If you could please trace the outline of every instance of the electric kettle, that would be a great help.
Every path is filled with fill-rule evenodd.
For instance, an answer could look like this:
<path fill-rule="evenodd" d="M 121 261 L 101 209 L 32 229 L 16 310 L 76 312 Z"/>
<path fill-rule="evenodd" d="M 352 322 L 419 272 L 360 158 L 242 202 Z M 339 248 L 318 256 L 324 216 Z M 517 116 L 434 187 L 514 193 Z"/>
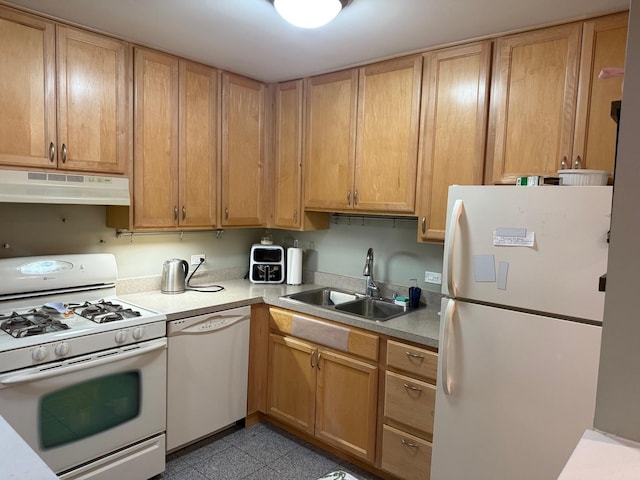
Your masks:
<path fill-rule="evenodd" d="M 186 278 L 189 270 L 189 266 L 187 261 L 175 258 L 166 260 L 163 265 L 161 287 L 161 292 L 164 294 L 172 294 L 183 293 L 185 289 Z"/>

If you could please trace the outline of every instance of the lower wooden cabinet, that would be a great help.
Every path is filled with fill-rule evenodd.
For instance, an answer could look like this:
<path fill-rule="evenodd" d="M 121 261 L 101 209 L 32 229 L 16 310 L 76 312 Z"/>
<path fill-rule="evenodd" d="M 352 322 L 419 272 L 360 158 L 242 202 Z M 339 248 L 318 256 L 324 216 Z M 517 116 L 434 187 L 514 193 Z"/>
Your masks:
<path fill-rule="evenodd" d="M 432 447 L 436 389 L 437 353 L 393 340 L 387 340 L 387 348 L 383 415 L 381 465 L 382 469 L 405 480 L 424 480 L 430 478 L 431 451 Z"/>
<path fill-rule="evenodd" d="M 267 389 L 267 414 L 352 455 L 373 464 L 375 458 L 378 381 L 377 350 L 378 336 L 324 323 L 319 320 L 278 309 L 271 309 L 272 331 L 269 338 L 269 359 Z M 345 352 L 321 345 L 324 328 L 335 329 L 332 333 L 344 339 Z M 370 351 L 375 344 L 375 363 L 354 355 L 349 345 L 352 334 L 356 340 L 351 340 L 354 346 L 362 340 L 370 345 L 364 347 L 363 352 Z M 289 332 L 297 330 L 309 337 L 318 336 L 318 343 L 290 336 Z M 284 320 L 285 324 L 278 325 L 279 320 Z"/>
<path fill-rule="evenodd" d="M 382 469 L 391 473 L 405 480 L 428 480 L 430 477 L 430 471 L 432 444 L 418 437 L 413 436 L 387 425 L 383 425 L 382 454 Z"/>

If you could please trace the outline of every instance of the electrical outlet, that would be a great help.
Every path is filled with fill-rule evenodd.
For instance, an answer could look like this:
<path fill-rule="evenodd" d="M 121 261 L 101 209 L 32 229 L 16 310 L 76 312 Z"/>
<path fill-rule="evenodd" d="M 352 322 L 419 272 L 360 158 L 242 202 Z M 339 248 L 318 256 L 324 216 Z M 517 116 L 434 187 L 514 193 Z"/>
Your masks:
<path fill-rule="evenodd" d="M 439 284 L 441 284 L 441 273 L 426 271 L 425 270 L 425 274 L 424 281 L 428 283 Z"/>
<path fill-rule="evenodd" d="M 195 255 L 191 255 L 191 265 L 196 265 L 200 264 L 200 260 L 203 259 L 203 261 L 206 257 L 206 255 L 204 254 L 193 254 Z"/>

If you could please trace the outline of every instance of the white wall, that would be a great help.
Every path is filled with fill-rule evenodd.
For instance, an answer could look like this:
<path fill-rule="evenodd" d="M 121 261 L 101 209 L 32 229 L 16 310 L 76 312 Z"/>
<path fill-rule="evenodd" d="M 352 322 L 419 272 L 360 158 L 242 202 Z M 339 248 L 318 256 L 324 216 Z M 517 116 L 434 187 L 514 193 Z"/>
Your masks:
<path fill-rule="evenodd" d="M 30 204 L 0 204 L 0 258 L 61 253 L 113 253 L 116 257 L 121 278 L 160 275 L 163 261 L 174 257 L 189 259 L 191 254 L 205 253 L 207 257 L 206 269 L 211 270 L 232 267 L 248 267 L 251 244 L 259 241 L 265 229 L 228 229 L 219 240 L 213 232 L 185 232 L 181 240 L 179 233 L 125 236 L 117 238 L 114 230 L 105 227 L 105 208 L 100 206 L 40 205 Z M 291 247 L 294 237 L 312 248 L 306 251 L 304 258 L 304 269 L 355 277 L 361 277 L 367 247 L 373 247 L 375 251 L 374 275 L 382 282 L 409 286 L 409 278 L 418 278 L 421 288 L 440 291 L 439 285 L 424 285 L 424 269 L 442 272 L 442 247 L 438 245 L 426 245 L 416 243 L 417 226 L 415 219 L 411 222 L 399 221 L 395 224 L 390 220 L 366 220 L 364 227 L 357 220 L 350 225 L 340 223 L 325 231 L 299 233 L 271 230 L 274 242 Z"/>
<path fill-rule="evenodd" d="M 374 277 L 381 282 L 407 286 L 412 286 L 410 279 L 417 279 L 419 286 L 425 290 L 440 292 L 440 285 L 428 284 L 424 283 L 424 270 L 442 272 L 443 245 L 417 243 L 417 220 L 400 219 L 395 222 L 391 219 L 364 217 L 366 218 L 354 218 L 340 218 L 337 223 L 332 223 L 329 230 L 302 233 L 271 231 L 274 241 L 285 246 L 292 246 L 294 238 L 300 241 L 300 246 L 305 248 L 312 247 L 304 253 L 304 268 L 317 271 L 352 277 L 361 277 L 368 247 L 374 248 Z"/>
<path fill-rule="evenodd" d="M 640 243 L 640 138 L 638 130 L 640 123 L 640 0 L 632 0 L 631 5 L 622 105 L 614 194 L 610 250 L 608 267 L 600 367 L 595 422 L 595 428 L 632 440 L 640 441 L 640 304 L 638 298 L 640 290 L 640 255 L 638 251 Z"/>
<path fill-rule="evenodd" d="M 189 259 L 191 254 L 203 253 L 207 256 L 206 269 L 211 270 L 232 267 L 248 266 L 251 243 L 259 241 L 261 230 L 227 230 L 218 240 L 213 232 L 186 232 L 181 239 L 179 233 L 125 236 L 116 238 L 115 230 L 105 227 L 105 208 L 101 206 L 42 205 L 32 204 L 0 204 L 0 258 L 36 255 L 71 253 L 113 253 L 116 257 L 120 278 L 160 275 L 163 261 L 175 257 Z M 3 248 L 6 243 L 10 248 Z"/>

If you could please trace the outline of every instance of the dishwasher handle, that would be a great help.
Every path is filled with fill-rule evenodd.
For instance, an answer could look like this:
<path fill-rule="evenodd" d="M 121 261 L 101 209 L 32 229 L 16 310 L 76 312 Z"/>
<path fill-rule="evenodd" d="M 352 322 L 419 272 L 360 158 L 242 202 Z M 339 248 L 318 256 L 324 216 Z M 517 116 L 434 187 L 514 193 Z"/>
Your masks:
<path fill-rule="evenodd" d="M 237 313 L 219 312 L 212 314 L 178 320 L 170 321 L 167 327 L 167 337 L 173 337 L 183 335 L 197 335 L 206 334 L 221 330 L 243 321 L 250 319 L 250 308 L 247 313 Z"/>

